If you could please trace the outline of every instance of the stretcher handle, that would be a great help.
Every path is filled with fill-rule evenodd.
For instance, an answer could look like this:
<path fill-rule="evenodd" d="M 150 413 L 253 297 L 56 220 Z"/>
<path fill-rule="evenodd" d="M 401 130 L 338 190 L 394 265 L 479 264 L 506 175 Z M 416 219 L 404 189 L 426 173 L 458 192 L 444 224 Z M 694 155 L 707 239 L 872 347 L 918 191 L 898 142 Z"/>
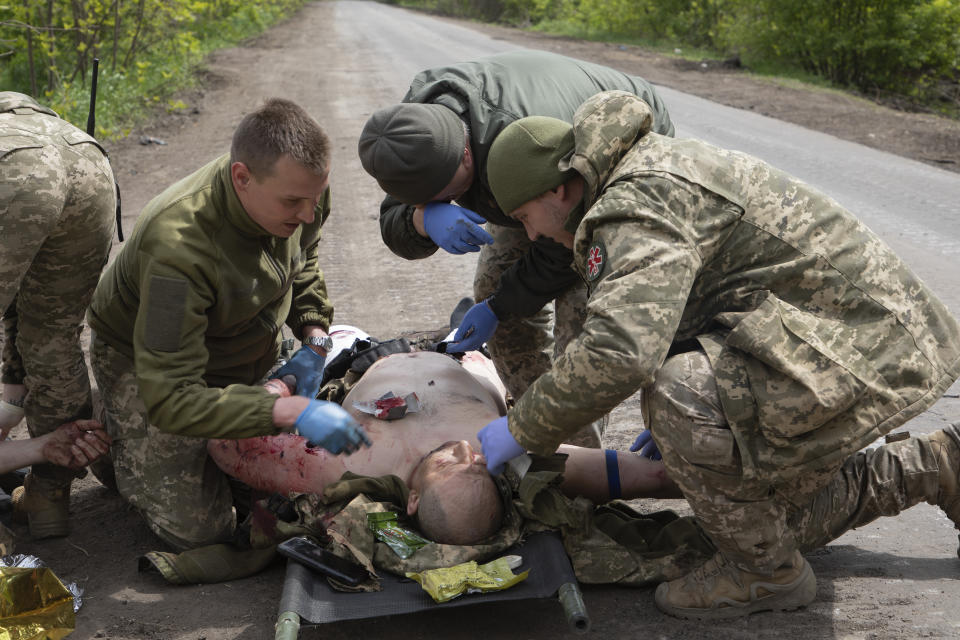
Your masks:
<path fill-rule="evenodd" d="M 572 631 L 578 633 L 585 633 L 589 631 L 591 625 L 578 583 L 574 581 L 561 585 L 558 591 L 558 597 L 562 607 L 569 626 Z"/>
<path fill-rule="evenodd" d="M 275 640 L 295 640 L 299 637 L 300 623 L 301 620 L 299 615 L 292 611 L 284 611 L 278 618 L 275 633 Z"/>

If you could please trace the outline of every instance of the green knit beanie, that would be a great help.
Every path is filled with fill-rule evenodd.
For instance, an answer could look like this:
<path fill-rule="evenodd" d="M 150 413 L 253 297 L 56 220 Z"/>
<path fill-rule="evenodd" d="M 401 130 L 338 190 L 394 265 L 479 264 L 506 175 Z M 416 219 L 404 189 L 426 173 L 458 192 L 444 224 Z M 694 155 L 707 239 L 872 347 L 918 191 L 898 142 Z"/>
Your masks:
<path fill-rule="evenodd" d="M 487 175 L 491 190 L 501 210 L 508 214 L 530 200 L 562 184 L 570 173 L 558 169 L 558 162 L 574 148 L 574 135 L 572 125 L 559 119 L 541 116 L 529 116 L 511 123 L 498 135 L 491 146 L 487 162 Z"/>
<path fill-rule="evenodd" d="M 466 142 L 464 125 L 455 112 L 446 107 L 435 104 L 402 103 L 376 111 L 368 120 L 359 138 L 358 151 L 362 165 L 384 191 L 404 203 L 412 205 L 429 202 L 451 181 L 461 162 Z"/>

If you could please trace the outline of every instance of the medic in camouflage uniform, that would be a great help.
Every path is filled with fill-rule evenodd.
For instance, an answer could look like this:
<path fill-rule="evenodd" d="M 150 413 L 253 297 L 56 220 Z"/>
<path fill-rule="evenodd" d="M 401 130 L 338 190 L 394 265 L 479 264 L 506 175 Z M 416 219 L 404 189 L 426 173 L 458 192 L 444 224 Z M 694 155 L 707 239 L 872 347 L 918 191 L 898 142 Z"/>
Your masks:
<path fill-rule="evenodd" d="M 64 423 L 92 416 L 91 389 L 80 343 L 83 316 L 107 258 L 114 233 L 116 196 L 113 174 L 104 151 L 94 139 L 27 96 L 16 92 L 0 92 L 0 307 L 4 312 L 3 382 L 5 389 L 2 434 L 20 420 L 15 401 L 26 392 L 23 408 L 31 437 L 49 433 Z M 30 533 L 37 538 L 66 535 L 69 531 L 68 512 L 70 484 L 78 472 L 50 464 L 36 464 L 26 479 L 22 507 L 28 510 Z M 5 393 L 10 389 L 21 389 L 21 393 Z"/>
<path fill-rule="evenodd" d="M 575 267 L 590 289 L 583 332 L 505 417 L 488 425 L 479 435 L 491 470 L 526 449 L 546 455 L 573 430 L 607 411 L 642 387 L 647 421 L 672 479 L 678 484 L 720 552 L 704 567 L 657 588 L 656 603 L 669 614 L 699 618 L 738 616 L 759 610 L 796 608 L 813 600 L 817 585 L 792 528 L 807 516 L 795 510 L 811 500 L 853 453 L 931 406 L 960 374 L 960 327 L 942 303 L 878 237 L 832 199 L 757 159 L 694 140 L 678 140 L 652 133 L 650 106 L 630 94 L 614 91 L 595 95 L 577 110 L 573 126 L 551 118 L 526 118 L 506 128 L 491 149 L 488 173 L 497 202 L 532 233 L 545 233 L 574 249 Z M 940 504 L 955 521 L 958 515 L 956 478 L 936 484 L 938 459 L 957 461 L 956 428 L 929 436 L 924 454 L 932 483 L 913 497 Z"/>
<path fill-rule="evenodd" d="M 215 159 L 155 197 L 142 212 L 131 235 L 97 287 L 87 318 L 94 333 L 90 359 L 105 405 L 105 425 L 115 444 L 111 451 L 118 492 L 141 511 L 154 533 L 178 549 L 228 541 L 234 533 L 233 496 L 226 476 L 207 455 L 206 438 L 244 438 L 296 428 L 314 444 L 335 453 L 354 451 L 366 437 L 340 405 L 314 400 L 324 365 L 325 347 L 303 346 L 282 370 L 297 377 L 298 397 L 279 398 L 258 384 L 278 360 L 284 323 L 307 344 L 322 345 L 333 313 L 317 258 L 322 228 L 330 212 L 329 141 L 317 123 L 296 104 L 274 98 L 244 118 L 234 136 L 232 152 Z"/>
<path fill-rule="evenodd" d="M 472 351 L 486 342 L 501 379 L 514 397 L 519 398 L 533 380 L 543 373 L 581 327 L 586 290 L 571 267 L 571 251 L 547 238 L 529 241 L 519 224 L 507 217 L 496 204 L 487 184 L 487 157 L 491 142 L 510 123 L 527 115 L 545 115 L 570 121 L 578 105 L 600 90 L 620 89 L 640 96 L 654 109 L 653 131 L 670 136 L 675 130 L 664 105 L 649 82 L 612 69 L 546 52 L 519 51 L 422 71 L 414 77 L 402 103 L 376 111 L 366 124 L 359 140 L 359 154 L 364 167 L 388 194 L 381 206 L 380 225 L 384 241 L 398 256 L 415 260 L 432 256 L 440 247 L 453 254 L 480 251 L 474 284 L 474 297 L 481 302 L 468 312 L 448 352 Z M 571 443 L 599 445 L 599 438 L 587 436 L 586 440 L 571 439 Z M 555 320 L 546 305 L 555 300 Z M 478 225 L 489 222 L 485 230 Z"/>

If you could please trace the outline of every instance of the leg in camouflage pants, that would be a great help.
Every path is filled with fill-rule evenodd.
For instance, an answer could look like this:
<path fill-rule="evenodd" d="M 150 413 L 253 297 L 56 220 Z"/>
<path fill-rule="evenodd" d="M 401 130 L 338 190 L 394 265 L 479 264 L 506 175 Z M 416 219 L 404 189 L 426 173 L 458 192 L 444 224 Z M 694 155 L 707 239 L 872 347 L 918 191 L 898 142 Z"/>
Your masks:
<path fill-rule="evenodd" d="M 939 504 L 944 498 L 944 487 L 956 487 L 960 470 L 960 431 L 955 426 L 935 435 L 916 437 L 854 454 L 837 470 L 808 473 L 787 487 L 742 477 L 738 448 L 724 416 L 711 367 L 705 354 L 696 350 L 670 358 L 663 366 L 651 391 L 643 395 L 651 427 L 672 479 L 679 485 L 696 515 L 726 558 L 745 571 L 769 573 L 789 560 L 795 550 L 808 551 L 828 543 L 849 530 L 884 516 L 893 516 L 920 502 Z"/>
<path fill-rule="evenodd" d="M 568 344 L 581 330 L 585 319 L 587 294 L 585 285 L 580 284 L 571 288 L 531 317 L 506 319 L 500 322 L 493 337 L 488 343 L 489 352 L 499 375 L 507 389 L 515 399 L 519 398 L 533 381 L 550 369 L 553 360 L 562 354 Z M 502 274 L 526 253 L 532 243 L 523 229 L 487 224 L 486 229 L 494 237 L 494 243 L 481 248 L 474 284 L 474 296 L 476 300 L 486 299 L 496 290 Z M 567 442 L 580 446 L 598 447 L 607 418 L 588 425 Z"/>
<path fill-rule="evenodd" d="M 144 515 L 150 528 L 162 539 L 176 549 L 187 549 L 230 540 L 235 527 L 232 497 L 227 477 L 207 454 L 207 440 L 164 433 L 149 423 L 139 392 L 132 361 L 94 336 L 91 348 L 91 363 L 104 403 L 103 421 L 113 441 L 111 451 L 118 492 Z"/>
<path fill-rule="evenodd" d="M 90 385 L 80 343 L 83 317 L 108 255 L 114 231 L 115 189 L 112 172 L 104 154 L 94 144 L 80 143 L 19 149 L 0 158 L 0 305 L 4 311 L 7 339 L 14 335 L 17 343 L 4 345 L 4 378 L 15 384 L 20 376 L 28 391 L 23 408 L 31 436 L 43 435 L 72 420 L 91 417 L 92 409 Z M 37 491 L 59 496 L 62 517 L 52 518 L 49 529 L 34 520 L 35 510 L 31 505 L 31 532 L 37 537 L 66 534 L 66 493 L 76 472 L 48 464 L 34 465 L 31 475 Z"/>

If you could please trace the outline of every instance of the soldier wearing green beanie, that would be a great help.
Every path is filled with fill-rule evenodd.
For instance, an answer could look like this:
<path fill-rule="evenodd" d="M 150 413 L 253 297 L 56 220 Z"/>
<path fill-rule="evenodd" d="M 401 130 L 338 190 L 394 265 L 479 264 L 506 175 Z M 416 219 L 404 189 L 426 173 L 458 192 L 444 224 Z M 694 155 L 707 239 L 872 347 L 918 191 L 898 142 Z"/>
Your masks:
<path fill-rule="evenodd" d="M 363 166 L 387 194 L 380 211 L 381 236 L 394 253 L 407 259 L 427 258 L 440 248 L 454 254 L 480 252 L 473 291 L 477 303 L 466 316 L 448 351 L 455 352 L 476 349 L 486 342 L 499 374 L 514 397 L 520 397 L 529 384 L 547 369 L 580 326 L 585 289 L 571 266 L 572 253 L 566 248 L 546 238 L 532 240 L 498 207 L 487 182 L 489 145 L 508 124 L 525 116 L 540 115 L 570 121 L 577 106 L 599 90 L 620 89 L 642 98 L 655 113 L 654 131 L 672 136 L 674 129 L 664 104 L 648 82 L 613 69 L 546 52 L 522 50 L 423 71 L 416 75 L 401 103 L 377 111 L 366 121 L 357 148 Z M 596 428 L 573 443 L 599 445 Z"/>
<path fill-rule="evenodd" d="M 800 551 L 803 523 L 851 506 L 871 476 L 844 483 L 849 488 L 820 506 L 801 507 L 811 497 L 834 486 L 832 478 L 857 451 L 932 406 L 960 375 L 960 326 L 945 306 L 881 239 L 828 196 L 754 157 L 695 140 L 669 138 L 650 130 L 655 117 L 648 104 L 627 92 L 612 91 L 595 94 L 578 109 L 571 124 L 551 118 L 523 118 L 507 126 L 490 147 L 488 178 L 497 203 L 533 237 L 548 237 L 573 250 L 574 267 L 590 289 L 582 331 L 506 415 L 491 422 L 478 433 L 489 469 L 494 472 L 523 452 L 550 453 L 571 434 L 641 389 L 646 428 L 630 449 L 660 457 L 719 552 L 702 567 L 659 586 L 654 597 L 662 611 L 684 618 L 708 619 L 744 616 L 756 611 L 793 609 L 809 604 L 816 596 L 816 578 Z M 960 430 L 956 425 L 930 435 L 923 444 L 931 467 L 953 471 L 929 475 L 920 493 L 960 525 L 957 467 L 960 462 Z M 870 505 L 874 515 L 894 513 L 912 501 L 896 499 Z M 924 475 L 908 463 L 897 476 L 907 485 Z"/>

